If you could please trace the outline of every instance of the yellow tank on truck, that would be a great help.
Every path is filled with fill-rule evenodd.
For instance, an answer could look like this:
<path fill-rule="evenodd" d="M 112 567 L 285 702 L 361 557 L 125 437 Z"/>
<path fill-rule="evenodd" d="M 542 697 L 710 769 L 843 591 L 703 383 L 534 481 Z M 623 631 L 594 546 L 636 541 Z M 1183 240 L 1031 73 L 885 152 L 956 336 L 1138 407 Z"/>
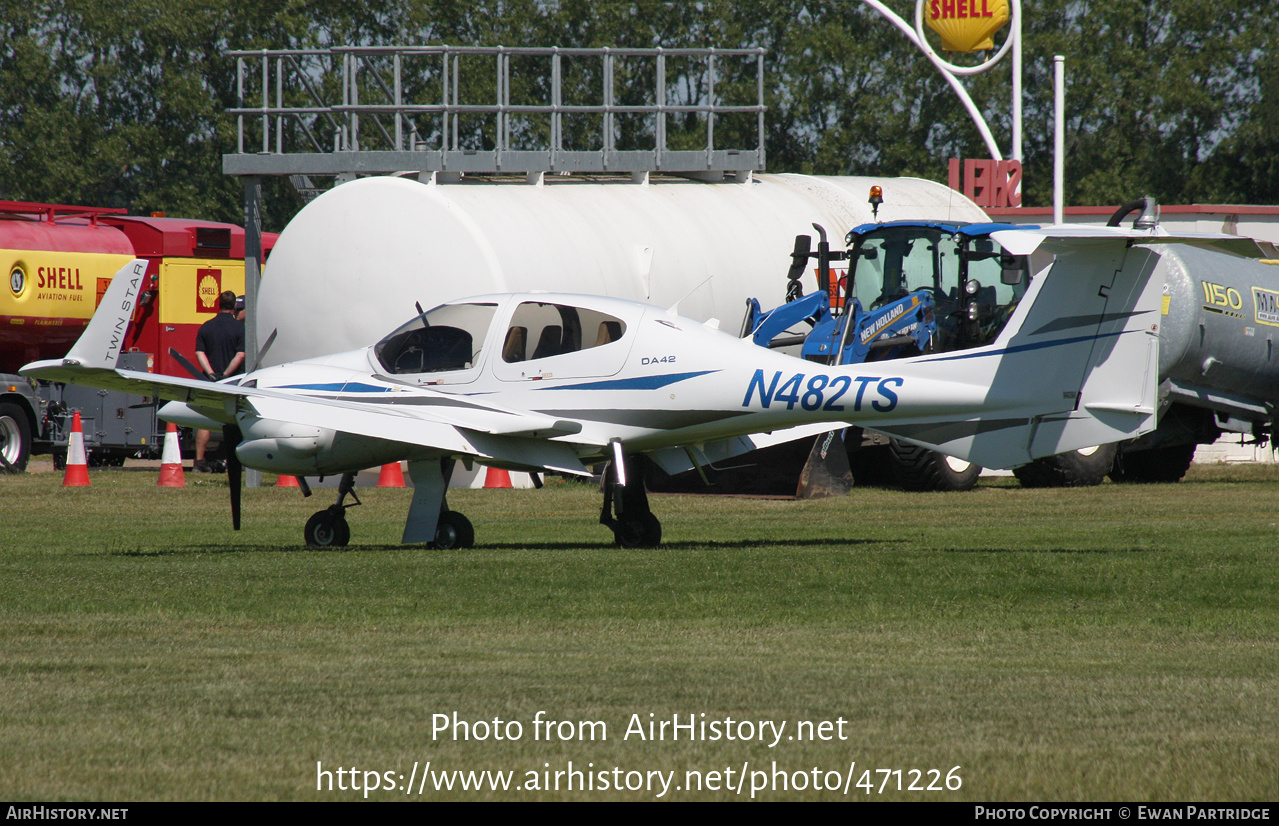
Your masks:
<path fill-rule="evenodd" d="M 7 288 L 0 290 L 0 372 L 11 373 L 30 360 L 62 357 L 76 340 L 94 312 L 98 300 L 114 273 L 133 257 L 132 245 L 122 231 L 99 223 L 99 212 L 55 222 L 34 217 L 0 213 L 0 262 L 7 276 Z"/>

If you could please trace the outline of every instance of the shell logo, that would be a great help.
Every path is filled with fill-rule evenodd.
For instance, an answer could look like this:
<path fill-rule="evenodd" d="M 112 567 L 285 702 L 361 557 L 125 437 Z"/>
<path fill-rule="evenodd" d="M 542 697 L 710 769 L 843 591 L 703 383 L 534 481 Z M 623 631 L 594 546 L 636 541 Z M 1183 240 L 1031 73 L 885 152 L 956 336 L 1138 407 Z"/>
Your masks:
<path fill-rule="evenodd" d="M 1008 0 L 928 0 L 926 18 L 928 26 L 941 37 L 943 49 L 947 51 L 969 52 L 993 49 L 992 36 L 1007 23 L 1010 17 Z"/>
<path fill-rule="evenodd" d="M 201 313 L 218 313 L 218 302 L 221 291 L 220 270 L 216 269 L 197 269 L 197 301 L 196 312 Z"/>

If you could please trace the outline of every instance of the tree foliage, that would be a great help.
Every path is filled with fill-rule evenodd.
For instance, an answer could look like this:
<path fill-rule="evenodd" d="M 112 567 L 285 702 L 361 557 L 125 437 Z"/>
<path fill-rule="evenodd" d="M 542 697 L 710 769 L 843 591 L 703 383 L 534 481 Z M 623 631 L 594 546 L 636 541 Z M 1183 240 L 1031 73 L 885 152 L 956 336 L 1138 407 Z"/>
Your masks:
<path fill-rule="evenodd" d="M 986 147 L 952 92 L 921 54 L 867 6 L 850 0 L 709 0 L 693 3 L 646 0 L 405 0 L 368 4 L 313 0 L 276 4 L 184 0 L 106 5 L 79 0 L 0 0 L 0 163 L 0 198 L 111 206 L 236 221 L 243 220 L 242 187 L 221 172 L 221 156 L 235 148 L 235 61 L 224 56 L 231 49 L 417 44 L 654 47 L 765 47 L 768 170 L 832 174 L 912 175 L 944 180 L 947 157 L 985 157 Z M 1043 0 L 1025 3 L 1025 203 L 1047 205 L 1051 196 L 1052 55 L 1067 56 L 1067 203 L 1117 203 L 1148 193 L 1167 203 L 1216 201 L 1279 203 L 1279 58 L 1272 49 L 1273 23 L 1264 5 L 1236 0 L 1111 0 Z M 1006 64 L 965 82 L 989 121 L 1004 154 L 1010 150 L 1009 73 Z M 279 229 L 301 204 L 284 181 L 269 181 L 267 228 Z M 642 103 L 652 84 L 650 69 L 638 63 L 618 71 L 618 100 Z M 716 95 L 754 98 L 754 67 L 724 63 Z M 716 125 L 716 145 L 754 146 L 754 119 L 727 119 Z M 669 146 L 697 146 L 705 125 L 691 117 L 669 124 Z M 667 80 L 670 95 L 704 96 L 704 77 L 675 69 Z M 544 81 L 517 73 L 512 93 L 538 96 Z M 581 88 L 598 88 L 598 71 L 579 68 Z M 534 141 L 547 127 L 531 118 L 520 125 Z M 893 0 L 888 5 L 913 20 L 913 1 Z M 593 127 L 584 126 L 566 140 L 590 141 Z M 475 123 L 471 139 L 483 144 L 485 124 Z"/>

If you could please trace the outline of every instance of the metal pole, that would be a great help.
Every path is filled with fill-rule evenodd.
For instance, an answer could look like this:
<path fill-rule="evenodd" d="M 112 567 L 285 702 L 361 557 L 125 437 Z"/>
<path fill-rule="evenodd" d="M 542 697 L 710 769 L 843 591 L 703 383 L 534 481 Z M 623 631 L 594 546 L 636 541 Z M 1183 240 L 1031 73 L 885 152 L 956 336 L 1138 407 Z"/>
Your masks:
<path fill-rule="evenodd" d="M 763 103 L 764 105 L 764 73 L 763 50 L 761 49 L 757 58 L 757 103 L 760 107 L 757 116 L 757 158 L 756 168 L 760 171 L 765 170 L 765 128 Z"/>
<path fill-rule="evenodd" d="M 654 166 L 659 170 L 664 169 L 666 158 L 666 132 L 667 128 L 666 99 L 666 72 L 665 55 L 659 46 L 656 60 L 657 66 L 657 85 L 655 98 L 658 111 L 656 115 L 655 134 L 656 161 Z"/>
<path fill-rule="evenodd" d="M 1055 127 L 1054 144 L 1054 179 L 1053 202 L 1053 219 L 1055 224 L 1063 224 L 1064 212 L 1064 86 L 1064 56 L 1058 55 L 1054 57 L 1054 123 Z"/>
<path fill-rule="evenodd" d="M 552 101 L 550 154 L 552 170 L 559 170 L 559 154 L 562 149 L 562 114 L 559 109 L 562 103 L 561 84 L 561 58 L 557 46 L 552 55 Z"/>
<path fill-rule="evenodd" d="M 707 97 L 708 107 L 707 116 L 707 130 L 706 163 L 707 168 L 711 168 L 713 155 L 714 128 L 715 84 L 715 58 L 713 47 L 707 58 L 707 82 L 708 86 Z"/>
<path fill-rule="evenodd" d="M 284 104 L 283 97 L 284 58 L 279 57 L 276 64 L 276 106 L 278 114 L 276 120 L 276 154 L 283 154 L 283 125 L 284 119 L 283 108 Z"/>
<path fill-rule="evenodd" d="M 604 103 L 602 146 L 601 156 L 604 162 L 604 168 L 609 168 L 610 151 L 613 147 L 613 115 L 612 111 L 613 97 L 613 69 L 612 56 L 608 47 L 603 47 L 603 81 Z"/>
<path fill-rule="evenodd" d="M 404 134 L 403 125 L 404 121 L 402 109 L 402 77 L 401 54 L 398 50 L 393 56 L 394 87 L 395 123 L 395 149 L 401 152 L 404 148 Z M 417 147 L 409 147 L 414 150 Z"/>
<path fill-rule="evenodd" d="M 1014 4 L 1015 17 L 1013 23 L 1013 29 L 1009 36 L 1014 38 L 1012 49 L 1012 98 L 1011 102 L 1012 116 L 1012 146 L 1011 157 L 1020 162 L 1024 161 L 1023 150 L 1022 63 L 1022 23 L 1020 2 Z"/>
<path fill-rule="evenodd" d="M 237 60 L 237 108 L 244 109 L 244 87 L 245 69 L 244 58 L 240 56 Z M 237 153 L 244 154 L 244 114 L 237 114 Z"/>
<path fill-rule="evenodd" d="M 261 122 L 262 128 L 262 153 L 269 152 L 270 117 L 268 112 L 270 103 L 269 68 L 269 57 L 264 53 L 261 59 L 262 110 Z"/>

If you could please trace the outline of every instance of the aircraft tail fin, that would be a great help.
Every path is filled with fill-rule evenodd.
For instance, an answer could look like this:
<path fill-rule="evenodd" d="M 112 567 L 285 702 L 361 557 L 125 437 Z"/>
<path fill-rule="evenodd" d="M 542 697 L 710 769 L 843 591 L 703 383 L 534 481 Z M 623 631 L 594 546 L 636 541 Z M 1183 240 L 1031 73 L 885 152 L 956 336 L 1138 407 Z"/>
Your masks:
<path fill-rule="evenodd" d="M 116 273 L 87 327 L 63 360 L 63 364 L 94 368 L 115 369 L 120 355 L 124 348 L 126 332 L 144 286 L 147 263 L 144 259 L 134 259 Z"/>
<path fill-rule="evenodd" d="M 1150 243 L 1149 236 L 1123 230 L 1053 233 L 1051 229 L 1034 234 L 1029 243 L 1056 254 L 1052 267 L 1036 277 L 1002 335 L 987 347 L 912 359 L 933 378 L 953 367 L 955 378 L 975 392 L 969 413 L 916 417 L 873 429 L 992 468 L 1014 467 L 1045 456 L 1133 438 L 1156 427 L 1159 342 L 1163 285 L 1151 278 L 1159 257 L 1147 247 L 1131 245 Z M 1025 242 L 1028 232 L 1009 231 L 997 239 L 1008 248 Z"/>

